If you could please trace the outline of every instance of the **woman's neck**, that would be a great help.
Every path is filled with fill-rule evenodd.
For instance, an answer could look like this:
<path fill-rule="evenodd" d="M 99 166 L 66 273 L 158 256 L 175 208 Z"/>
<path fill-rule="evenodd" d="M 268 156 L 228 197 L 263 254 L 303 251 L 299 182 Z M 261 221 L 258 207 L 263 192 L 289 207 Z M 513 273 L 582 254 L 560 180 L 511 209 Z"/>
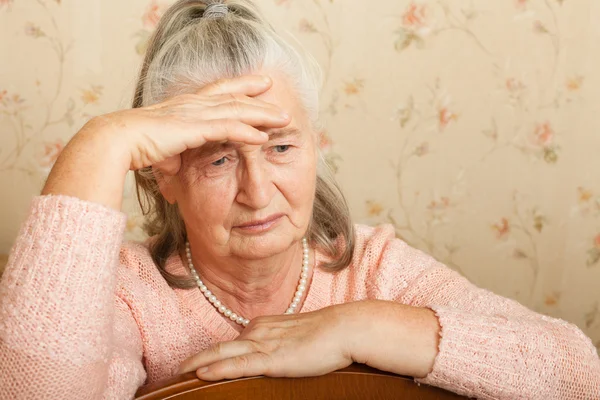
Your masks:
<path fill-rule="evenodd" d="M 233 257 L 212 257 L 204 255 L 194 255 L 192 250 L 192 259 L 196 270 L 207 287 L 226 307 L 245 318 L 250 319 L 266 315 L 282 315 L 289 306 L 297 287 L 300 276 L 302 264 L 302 245 L 298 242 L 287 251 L 266 259 L 256 260 L 245 260 Z M 312 265 L 313 254 L 309 265 Z"/>

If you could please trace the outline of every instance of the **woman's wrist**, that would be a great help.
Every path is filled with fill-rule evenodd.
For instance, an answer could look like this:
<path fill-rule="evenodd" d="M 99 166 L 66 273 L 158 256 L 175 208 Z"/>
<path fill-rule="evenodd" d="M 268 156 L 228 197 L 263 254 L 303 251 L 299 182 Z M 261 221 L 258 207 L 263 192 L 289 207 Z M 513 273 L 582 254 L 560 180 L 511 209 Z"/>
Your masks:
<path fill-rule="evenodd" d="M 355 362 L 366 364 L 375 368 L 404 375 L 422 378 L 429 374 L 432 370 L 438 351 L 440 329 L 438 320 L 434 312 L 429 309 L 408 306 L 390 301 L 371 300 L 345 304 L 353 309 L 350 313 L 346 311 L 348 339 L 347 343 L 349 352 Z"/>
<path fill-rule="evenodd" d="M 41 195 L 67 195 L 102 204 L 115 209 L 120 210 L 126 173 L 130 170 L 129 151 L 111 126 L 97 119 L 92 119 L 72 138 L 57 160 L 49 175 Z"/>

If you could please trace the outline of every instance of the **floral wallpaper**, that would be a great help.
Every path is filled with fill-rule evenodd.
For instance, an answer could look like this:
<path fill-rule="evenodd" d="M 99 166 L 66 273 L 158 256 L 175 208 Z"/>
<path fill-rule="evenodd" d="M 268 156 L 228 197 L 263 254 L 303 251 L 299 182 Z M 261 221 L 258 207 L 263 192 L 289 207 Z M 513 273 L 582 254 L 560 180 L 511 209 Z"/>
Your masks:
<path fill-rule="evenodd" d="M 600 2 L 593 0 L 420 0 L 383 0 L 377 3 L 334 0 L 261 0 L 257 1 L 276 26 L 287 30 L 315 55 L 323 67 L 322 112 L 328 126 L 321 144 L 345 191 L 357 222 L 370 224 L 391 223 L 399 236 L 459 271 L 476 284 L 515 299 L 536 310 L 577 323 L 600 346 L 600 163 L 596 154 L 600 148 L 600 24 Z M 71 136 L 91 117 L 129 106 L 136 74 L 148 39 L 170 1 L 152 0 L 113 1 L 37 0 L 0 0 L 0 32 L 5 39 L 0 47 L 0 168 L 1 206 L 0 253 L 8 253 L 32 196 L 38 193 L 52 165 Z M 130 183 L 126 188 L 127 236 L 134 239 L 143 237 Z"/>

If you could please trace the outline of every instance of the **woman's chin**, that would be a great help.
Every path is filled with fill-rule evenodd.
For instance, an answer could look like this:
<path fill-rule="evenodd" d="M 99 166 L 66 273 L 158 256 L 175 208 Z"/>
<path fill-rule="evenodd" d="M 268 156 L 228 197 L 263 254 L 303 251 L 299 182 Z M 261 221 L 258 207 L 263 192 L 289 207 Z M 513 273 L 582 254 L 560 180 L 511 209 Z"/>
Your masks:
<path fill-rule="evenodd" d="M 294 235 L 290 232 L 283 232 L 276 230 L 265 232 L 259 235 L 232 235 L 230 242 L 230 249 L 232 253 L 239 257 L 249 259 L 259 259 L 268 258 L 284 252 L 295 242 Z"/>

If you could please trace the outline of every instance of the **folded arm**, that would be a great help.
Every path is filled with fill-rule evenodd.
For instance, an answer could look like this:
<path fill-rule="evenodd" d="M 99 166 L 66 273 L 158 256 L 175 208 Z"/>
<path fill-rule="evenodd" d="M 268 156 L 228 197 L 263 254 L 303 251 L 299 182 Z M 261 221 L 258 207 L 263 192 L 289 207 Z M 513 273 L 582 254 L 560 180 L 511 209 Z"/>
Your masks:
<path fill-rule="evenodd" d="M 37 398 L 76 398 L 80 399 L 131 398 L 146 378 L 142 362 L 142 348 L 140 334 L 127 305 L 115 295 L 115 279 L 119 250 L 124 228 L 124 216 L 118 212 L 100 205 L 65 196 L 42 196 L 34 199 L 31 210 L 11 253 L 8 264 L 0 285 L 0 398 L 22 399 Z"/>
<path fill-rule="evenodd" d="M 465 278 L 421 252 L 410 247 L 400 240 L 391 238 L 383 246 L 375 284 L 370 289 L 372 297 L 390 300 L 422 310 L 432 310 L 439 321 L 439 350 L 431 371 L 421 382 L 441 387 L 464 395 L 488 399 L 600 399 L 600 359 L 590 339 L 575 325 L 531 311 L 517 302 L 476 287 Z M 432 328 L 422 331 L 421 335 L 431 334 Z M 406 325 L 404 321 L 397 320 L 398 327 Z M 396 345 L 406 345 L 410 339 Z"/>

